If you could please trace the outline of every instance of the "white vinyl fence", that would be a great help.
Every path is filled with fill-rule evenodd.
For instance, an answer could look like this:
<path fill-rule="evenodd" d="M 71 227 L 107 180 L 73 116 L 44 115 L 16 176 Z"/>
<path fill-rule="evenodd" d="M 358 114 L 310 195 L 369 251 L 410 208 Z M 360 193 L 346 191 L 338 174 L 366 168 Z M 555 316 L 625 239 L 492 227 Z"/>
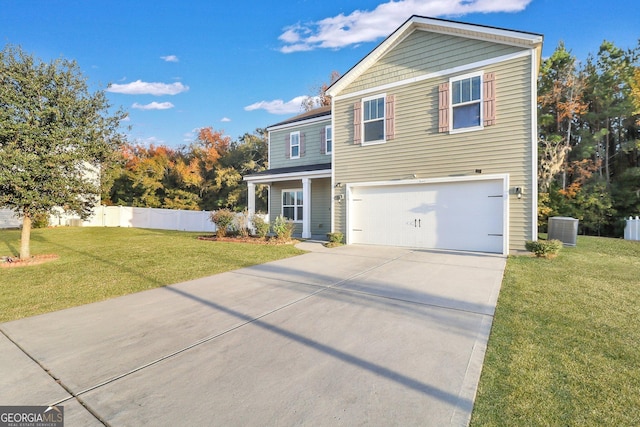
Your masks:
<path fill-rule="evenodd" d="M 635 219 L 631 216 L 626 220 L 626 224 L 624 232 L 624 239 L 627 240 L 636 240 L 636 241 L 640 240 L 640 217 L 636 216 Z"/>
<path fill-rule="evenodd" d="M 207 211 L 174 210 L 168 209 L 146 208 L 115 206 L 98 206 L 94 208 L 94 213 L 88 220 L 83 221 L 76 216 L 61 213 L 50 216 L 50 226 L 121 227 L 128 227 L 173 230 L 201 232 L 216 232 L 216 226 L 210 219 L 211 212 Z M 9 210 L 0 210 L 0 228 L 17 228 L 21 226 L 21 221 Z"/>

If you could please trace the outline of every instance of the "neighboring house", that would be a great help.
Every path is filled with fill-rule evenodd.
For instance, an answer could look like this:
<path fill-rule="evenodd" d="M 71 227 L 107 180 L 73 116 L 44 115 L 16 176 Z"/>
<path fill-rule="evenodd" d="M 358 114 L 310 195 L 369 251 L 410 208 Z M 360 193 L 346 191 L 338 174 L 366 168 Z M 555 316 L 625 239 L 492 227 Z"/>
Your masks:
<path fill-rule="evenodd" d="M 523 250 L 525 241 L 537 239 L 537 148 L 536 83 L 543 37 L 536 34 L 423 17 L 413 16 L 329 88 L 327 93 L 332 99 L 332 109 L 314 110 L 269 128 L 269 171 L 245 177 L 249 185 L 251 210 L 253 184 L 260 183 L 270 185 L 270 219 L 282 214 L 300 225 L 298 231 L 304 238 L 332 231 L 345 233 L 346 243 L 389 245 L 433 249 L 465 250 L 506 254 L 515 250 Z"/>

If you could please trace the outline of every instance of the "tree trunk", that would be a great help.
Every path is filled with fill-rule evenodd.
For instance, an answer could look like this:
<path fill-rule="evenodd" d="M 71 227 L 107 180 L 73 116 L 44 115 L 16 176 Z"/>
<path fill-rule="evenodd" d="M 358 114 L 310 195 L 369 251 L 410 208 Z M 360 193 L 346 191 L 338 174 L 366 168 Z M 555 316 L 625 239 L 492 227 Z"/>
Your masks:
<path fill-rule="evenodd" d="M 20 255 L 20 259 L 26 259 L 30 258 L 30 237 L 32 220 L 30 214 L 25 214 L 23 218 L 23 222 L 21 234 Z"/>

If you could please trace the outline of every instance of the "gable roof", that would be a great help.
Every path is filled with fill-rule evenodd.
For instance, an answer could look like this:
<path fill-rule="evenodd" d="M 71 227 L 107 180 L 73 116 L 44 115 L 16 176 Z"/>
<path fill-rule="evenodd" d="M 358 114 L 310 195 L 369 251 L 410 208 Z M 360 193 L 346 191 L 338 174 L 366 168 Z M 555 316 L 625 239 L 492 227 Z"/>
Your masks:
<path fill-rule="evenodd" d="M 539 63 L 541 59 L 543 35 L 539 34 L 513 30 L 434 18 L 413 15 L 403 24 L 346 73 L 342 76 L 327 89 L 326 94 L 334 97 L 361 75 L 384 55 L 395 47 L 410 34 L 417 30 L 446 34 L 521 47 L 536 50 Z"/>
<path fill-rule="evenodd" d="M 324 116 L 331 116 L 331 105 L 316 108 L 302 113 L 298 115 L 283 121 L 267 127 L 267 130 L 274 130 L 274 128 L 282 127 L 288 125 L 295 123 L 306 121 L 312 121 L 313 119 L 317 119 L 324 118 Z"/>

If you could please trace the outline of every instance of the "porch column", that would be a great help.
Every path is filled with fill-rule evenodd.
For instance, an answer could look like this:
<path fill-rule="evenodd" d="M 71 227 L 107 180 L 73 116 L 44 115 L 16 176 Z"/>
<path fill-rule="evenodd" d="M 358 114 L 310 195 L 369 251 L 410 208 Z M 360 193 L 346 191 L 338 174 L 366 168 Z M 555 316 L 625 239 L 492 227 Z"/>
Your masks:
<path fill-rule="evenodd" d="M 311 238 L 311 228 L 310 224 L 311 216 L 311 180 L 308 178 L 302 178 L 303 190 L 303 223 L 302 238 Z"/>
<path fill-rule="evenodd" d="M 252 218 L 255 213 L 255 184 L 251 182 L 247 182 L 248 196 L 247 200 L 248 204 L 248 213 L 250 218 Z"/>

